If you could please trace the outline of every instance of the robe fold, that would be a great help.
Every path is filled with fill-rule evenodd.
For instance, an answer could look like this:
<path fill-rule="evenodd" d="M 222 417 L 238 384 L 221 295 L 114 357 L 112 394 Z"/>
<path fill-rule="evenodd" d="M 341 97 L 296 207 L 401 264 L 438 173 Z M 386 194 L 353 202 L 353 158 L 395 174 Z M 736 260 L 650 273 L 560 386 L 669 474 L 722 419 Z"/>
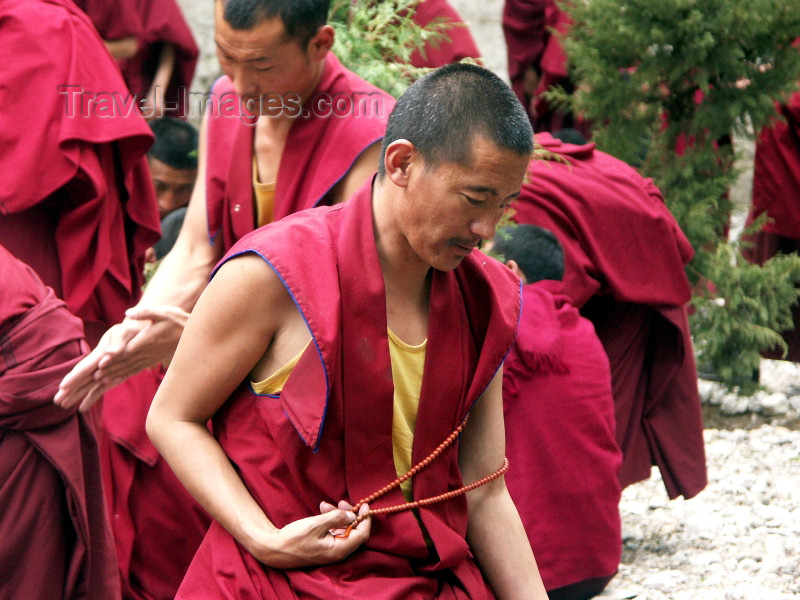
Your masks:
<path fill-rule="evenodd" d="M 4 173 L 0 181 L 0 242 L 13 254 L 27 263 L 65 300 L 71 312 L 83 319 L 88 342 L 95 343 L 101 332 L 124 317 L 124 310 L 136 302 L 140 293 L 145 250 L 157 241 L 160 230 L 158 212 L 145 154 L 152 141 L 152 133 L 131 105 L 127 114 L 122 106 L 127 90 L 119 72 L 86 15 L 67 0 L 5 0 L 0 18 L 0 29 L 4 50 L 16 59 L 7 62 L 0 75 L 0 164 Z"/>
<path fill-rule="evenodd" d="M 344 68 L 332 53 L 328 53 L 319 84 L 290 129 L 281 158 L 275 186 L 274 221 L 298 211 L 323 204 L 328 193 L 347 173 L 363 151 L 383 137 L 387 119 L 394 105 L 392 97 Z M 214 244 L 219 237 L 225 251 L 237 240 L 254 229 L 254 215 L 251 165 L 255 127 L 239 102 L 230 79 L 222 76 L 213 87 L 209 109 L 207 143 L 209 148 L 225 148 L 207 166 L 206 183 L 209 235 Z M 342 99 L 341 111 L 333 109 L 337 99 Z"/>
<path fill-rule="evenodd" d="M 573 302 L 593 323 L 609 357 L 616 410 L 616 436 L 624 456 L 619 478 L 623 487 L 649 477 L 651 464 L 659 467 L 669 496 L 693 497 L 707 484 L 701 414 L 693 351 L 688 327 L 687 308 L 691 292 L 683 267 L 692 258 L 693 249 L 664 204 L 660 193 L 651 180 L 642 178 L 633 168 L 588 144 L 583 146 L 564 144 L 544 132 L 535 139 L 547 149 L 567 159 L 568 165 L 556 161 L 534 160 L 530 162 L 529 177 L 515 206 L 515 221 L 538 225 L 554 231 L 565 251 L 564 289 Z"/>
<path fill-rule="evenodd" d="M 74 0 L 75 4 L 88 15 L 100 36 L 103 40 L 112 41 L 134 36 L 138 37 L 141 33 L 142 24 L 140 14 L 136 7 L 135 0 Z"/>
<path fill-rule="evenodd" d="M 541 281 L 523 287 L 523 308 L 517 338 L 504 364 L 503 383 L 507 454 L 512 468 L 506 475 L 507 488 L 518 509 L 533 549 L 544 585 L 548 591 L 596 578 L 609 578 L 617 571 L 622 549 L 619 503 L 621 491 L 616 475 L 621 463 L 621 453 L 615 439 L 614 401 L 612 395 L 609 361 L 591 323 L 579 314 L 564 294 L 560 281 Z"/>
<path fill-rule="evenodd" d="M 417 5 L 413 17 L 414 22 L 423 28 L 435 19 L 442 19 L 451 25 L 444 33 L 448 39 L 437 44 L 427 44 L 423 53 L 418 50 L 411 54 L 410 64 L 419 67 L 435 68 L 459 61 L 464 58 L 480 58 L 481 54 L 475 41 L 469 29 L 458 12 L 445 0 L 424 0 Z"/>
<path fill-rule="evenodd" d="M 396 479 L 391 442 L 393 389 L 387 334 L 385 294 L 373 231 L 369 182 L 346 204 L 303 212 L 256 231 L 236 244 L 225 260 L 246 253 L 257 253 L 279 276 L 306 321 L 313 338 L 279 395 L 256 395 L 245 381 L 214 417 L 212 430 L 256 500 L 276 527 L 319 513 L 319 502 L 348 499 L 354 503 Z M 493 598 L 466 544 L 466 500 L 463 496 L 419 509 L 419 516 L 434 550 L 431 556 L 419 521 L 410 511 L 373 519 L 371 534 L 366 543 L 340 563 L 307 569 L 280 570 L 266 567 L 241 548 L 230 534 L 213 522 L 176 598 L 369 598 L 374 599 Z M 433 272 L 426 360 L 412 453 L 414 464 L 430 454 L 460 423 L 491 380 L 512 344 L 520 308 L 519 281 L 500 264 L 476 251 L 452 272 Z M 412 480 L 415 499 L 430 497 L 461 486 L 457 441 Z M 405 502 L 399 487 L 372 503 L 373 508 Z"/>
<path fill-rule="evenodd" d="M 792 95 L 786 104 L 775 106 L 785 121 L 778 121 L 762 130 L 756 144 L 753 175 L 752 206 L 746 222 L 749 226 L 760 214 L 767 213 L 771 220 L 750 240 L 755 244 L 753 248 L 744 249 L 745 256 L 753 262 L 762 264 L 779 252 L 787 254 L 800 251 L 800 151 L 800 92 Z M 789 346 L 786 360 L 800 362 L 800 308 L 794 307 L 793 312 L 795 328 L 782 335 Z M 777 349 L 773 352 L 763 354 L 768 358 L 779 359 L 783 357 Z"/>
<path fill-rule="evenodd" d="M 27 265 L 23 264 L 0 246 L 0 272 L 4 275 L 0 291 L 0 508 L 0 600 L 45 600 L 66 599 L 113 600 L 121 597 L 109 524 L 103 503 L 97 442 L 89 420 L 75 409 L 65 410 L 52 402 L 61 378 L 77 363 L 86 350 L 81 323 Z"/>
<path fill-rule="evenodd" d="M 166 89 L 162 90 L 166 115 L 182 117 L 186 115 L 189 90 L 199 55 L 199 51 L 190 28 L 176 0 L 139 0 L 138 10 L 143 25 L 137 39 L 140 48 L 135 56 L 121 62 L 120 66 L 125 80 L 132 94 L 145 96 L 149 91 L 159 64 L 162 48 L 167 44 L 172 45 L 175 52 L 175 64 L 172 76 Z"/>

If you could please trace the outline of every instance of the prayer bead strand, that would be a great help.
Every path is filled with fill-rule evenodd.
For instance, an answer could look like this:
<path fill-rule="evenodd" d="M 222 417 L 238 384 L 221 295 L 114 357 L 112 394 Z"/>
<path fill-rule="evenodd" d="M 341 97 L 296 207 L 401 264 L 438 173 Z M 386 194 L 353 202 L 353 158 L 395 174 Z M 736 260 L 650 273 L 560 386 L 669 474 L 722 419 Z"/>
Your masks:
<path fill-rule="evenodd" d="M 384 495 L 425 468 L 443 452 L 460 435 L 467 420 L 466 416 L 463 422 L 435 449 L 424 459 L 418 463 L 407 472 L 371 495 L 361 500 L 353 507 L 352 512 L 356 513 L 356 518 L 346 529 L 342 534 L 334 534 L 335 538 L 347 538 L 352 530 L 362 521 L 373 516 L 387 515 L 414 509 L 450 499 L 478 488 L 503 475 L 510 468 L 508 459 L 504 458 L 503 465 L 496 471 L 468 485 L 428 498 L 393 506 L 371 509 L 359 516 L 358 512 L 362 505 L 367 504 Z"/>

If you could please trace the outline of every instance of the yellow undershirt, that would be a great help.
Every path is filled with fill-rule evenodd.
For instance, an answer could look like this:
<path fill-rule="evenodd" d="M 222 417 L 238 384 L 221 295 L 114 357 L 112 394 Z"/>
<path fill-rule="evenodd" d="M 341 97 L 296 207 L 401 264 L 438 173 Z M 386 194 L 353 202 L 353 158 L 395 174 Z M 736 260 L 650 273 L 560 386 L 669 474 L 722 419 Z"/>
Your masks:
<path fill-rule="evenodd" d="M 255 154 L 254 152 L 252 166 L 252 183 L 253 187 L 256 213 L 256 227 L 260 227 L 272 222 L 274 217 L 275 182 L 269 183 L 261 183 L 258 177 L 258 168 Z"/>
<path fill-rule="evenodd" d="M 393 454 L 396 472 L 398 476 L 405 474 L 411 467 L 413 441 L 423 373 L 427 340 L 416 346 L 409 345 L 398 338 L 390 329 L 388 337 L 394 387 L 392 437 Z M 307 346 L 300 353 L 270 376 L 258 382 L 251 382 L 251 387 L 256 394 L 278 395 Z M 407 501 L 413 501 L 412 480 L 410 479 L 401 484 L 401 489 Z"/>

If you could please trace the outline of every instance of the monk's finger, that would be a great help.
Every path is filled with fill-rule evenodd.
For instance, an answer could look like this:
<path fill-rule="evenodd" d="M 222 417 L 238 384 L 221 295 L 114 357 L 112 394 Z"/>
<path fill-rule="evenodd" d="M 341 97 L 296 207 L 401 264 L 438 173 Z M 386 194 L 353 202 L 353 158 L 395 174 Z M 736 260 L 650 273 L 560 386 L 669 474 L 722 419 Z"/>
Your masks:
<path fill-rule="evenodd" d="M 320 514 L 324 514 L 336 509 L 336 507 L 328 502 L 323 501 L 321 502 L 320 503 Z"/>
<path fill-rule="evenodd" d="M 93 381 L 101 353 L 93 351 L 77 363 L 69 373 L 60 382 L 58 391 L 55 399 L 59 399 L 72 393 L 79 388 Z"/>
<path fill-rule="evenodd" d="M 65 409 L 69 409 L 82 402 L 98 382 L 92 378 L 83 382 L 71 389 L 58 392 L 54 398 L 54 403 Z"/>
<path fill-rule="evenodd" d="M 82 413 L 87 412 L 102 396 L 104 392 L 108 389 L 101 384 L 97 384 L 88 393 L 81 403 L 79 410 Z"/>

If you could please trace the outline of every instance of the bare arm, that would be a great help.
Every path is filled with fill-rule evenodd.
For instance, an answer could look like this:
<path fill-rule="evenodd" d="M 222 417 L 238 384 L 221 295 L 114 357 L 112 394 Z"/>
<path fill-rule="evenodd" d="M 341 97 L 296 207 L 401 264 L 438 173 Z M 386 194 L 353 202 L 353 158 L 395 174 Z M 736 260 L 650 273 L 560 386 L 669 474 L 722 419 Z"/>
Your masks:
<path fill-rule="evenodd" d="M 147 96 L 146 102 L 143 112 L 144 117 L 149 120 L 163 116 L 164 112 L 164 96 L 171 80 L 174 71 L 176 60 L 176 56 L 175 47 L 171 44 L 163 42 L 159 58 L 159 63 Z"/>
<path fill-rule="evenodd" d="M 362 152 L 343 179 L 332 189 L 332 204 L 337 204 L 345 201 L 351 197 L 378 168 L 378 164 L 381 154 L 381 139 L 371 145 Z"/>
<path fill-rule="evenodd" d="M 259 257 L 243 256 L 231 260 L 221 268 L 197 303 L 166 376 L 155 397 L 147 421 L 147 431 L 153 442 L 185 486 L 206 510 L 261 562 L 274 567 L 289 568 L 335 562 L 350 554 L 369 535 L 369 523 L 365 521 L 348 539 L 333 538 L 329 530 L 343 528 L 354 518 L 352 514 L 328 505 L 320 506 L 324 513 L 292 523 L 281 529 L 275 528 L 250 494 L 219 444 L 206 428 L 206 423 L 267 351 L 280 327 L 296 309 L 277 277 Z"/>
<path fill-rule="evenodd" d="M 220 245 L 213 246 L 209 244 L 205 195 L 206 135 L 207 124 L 205 120 L 201 129 L 197 178 L 182 228 L 174 246 L 164 259 L 149 283 L 138 305 L 128 311 L 126 320 L 108 330 L 96 348 L 65 377 L 55 400 L 66 408 L 81 401 L 81 410 L 87 410 L 106 390 L 145 368 L 169 360 L 174 351 L 186 320 L 222 253 Z"/>
<path fill-rule="evenodd" d="M 130 36 L 115 40 L 103 40 L 105 45 L 109 52 L 115 60 L 121 60 L 130 58 L 134 56 L 138 50 L 138 43 L 135 36 Z"/>
<path fill-rule="evenodd" d="M 469 510 L 467 540 L 484 574 L 498 600 L 514 599 L 546 600 L 547 596 L 524 528 L 506 488 L 504 478 L 501 477 L 468 493 L 467 498 Z M 459 463 L 465 484 L 475 481 L 499 469 L 504 459 L 505 445 L 502 403 L 502 368 L 475 405 L 461 439 L 459 450 Z"/>

